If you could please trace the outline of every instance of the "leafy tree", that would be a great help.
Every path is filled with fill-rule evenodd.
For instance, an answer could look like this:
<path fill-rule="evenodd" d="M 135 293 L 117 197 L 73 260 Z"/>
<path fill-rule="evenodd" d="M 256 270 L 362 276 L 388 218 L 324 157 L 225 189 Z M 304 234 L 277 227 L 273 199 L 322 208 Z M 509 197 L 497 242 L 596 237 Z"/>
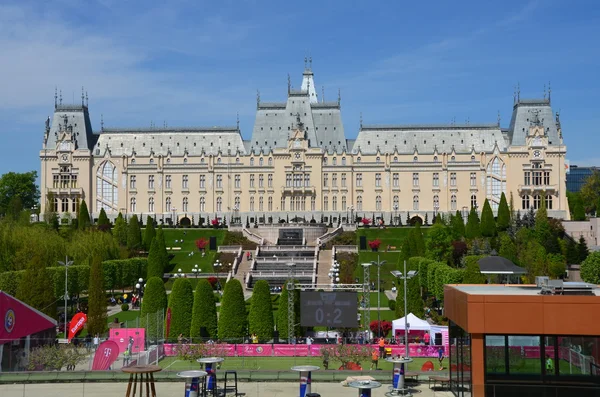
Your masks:
<path fill-rule="evenodd" d="M 589 254 L 589 250 L 585 238 L 581 235 L 578 243 L 577 248 L 577 249 L 579 260 L 580 264 L 581 263 L 587 258 Z"/>
<path fill-rule="evenodd" d="M 126 221 L 121 213 L 119 213 L 116 219 L 115 224 L 113 231 L 113 234 L 121 246 L 127 246 L 127 230 L 128 226 Z"/>
<path fill-rule="evenodd" d="M 98 256 L 94 256 L 91 261 L 89 286 L 88 287 L 88 302 L 87 327 L 88 333 L 94 335 L 99 334 L 103 334 L 107 326 L 107 321 L 106 298 L 105 294 L 102 258 Z"/>
<path fill-rule="evenodd" d="M 99 215 L 97 225 L 98 225 L 98 229 L 101 230 L 105 231 L 106 230 L 110 230 L 110 226 L 111 224 L 104 209 L 105 208 L 102 208 Z"/>
<path fill-rule="evenodd" d="M 407 236 L 404 240 L 402 244 L 402 259 L 407 260 L 413 257 L 419 256 L 423 256 L 425 251 L 425 242 L 418 222 L 415 227 L 411 229 Z"/>
<path fill-rule="evenodd" d="M 56 306 L 53 288 L 48 288 L 48 283 L 51 278 L 50 273 L 47 269 L 41 254 L 35 254 L 28 262 L 27 267 L 18 285 L 16 297 L 27 304 L 51 317 L 56 318 Z"/>
<path fill-rule="evenodd" d="M 190 336 L 193 337 L 197 337 L 201 336 L 201 328 L 205 327 L 209 336 L 214 339 L 217 338 L 218 333 L 217 318 L 216 303 L 213 288 L 207 279 L 201 279 L 197 284 L 194 296 L 194 300 Z"/>
<path fill-rule="evenodd" d="M 507 233 L 501 233 L 499 237 L 499 256 L 503 257 L 510 260 L 514 263 L 518 263 L 518 253 L 516 245 Z"/>
<path fill-rule="evenodd" d="M 169 302 L 168 307 L 170 308 L 171 312 L 170 338 L 178 337 L 180 334 L 184 337 L 189 337 L 190 335 L 193 309 L 194 293 L 190 280 L 186 278 L 177 278 L 174 283 L 169 298 Z"/>
<path fill-rule="evenodd" d="M 152 217 L 148 216 L 147 217 L 146 226 L 144 232 L 144 239 L 143 237 L 144 249 L 149 250 L 151 246 L 153 240 L 156 234 L 156 231 L 154 227 L 154 223 Z"/>
<path fill-rule="evenodd" d="M 91 223 L 90 216 L 85 200 L 82 199 L 79 208 L 78 217 L 77 215 L 78 225 L 78 229 L 80 230 L 84 230 L 90 227 Z"/>
<path fill-rule="evenodd" d="M 582 203 L 586 213 L 590 213 L 596 210 L 596 206 L 600 197 L 600 171 L 594 170 L 592 174 L 588 177 L 583 185 L 580 190 L 580 195 Z"/>
<path fill-rule="evenodd" d="M 547 275 L 546 264 L 546 252 L 543 246 L 536 240 L 532 239 L 525 245 L 525 249 L 520 251 L 519 256 L 519 262 L 524 265 L 527 270 L 528 270 L 527 279 L 530 283 L 534 282 L 536 276 Z"/>
<path fill-rule="evenodd" d="M 575 243 L 574 239 L 570 238 L 566 238 L 566 245 L 565 249 L 566 253 L 566 258 L 567 264 L 579 264 L 580 262 L 579 253 L 577 249 L 577 243 Z"/>
<path fill-rule="evenodd" d="M 274 324 L 272 304 L 269 285 L 267 281 L 263 280 L 259 280 L 254 284 L 249 315 L 249 332 L 258 336 L 259 340 L 265 341 L 271 339 L 273 335 Z"/>
<path fill-rule="evenodd" d="M 455 215 L 451 217 L 450 223 L 450 227 L 452 232 L 452 236 L 454 240 L 458 240 L 465 237 L 465 227 L 464 220 L 460 212 L 457 210 Z"/>
<path fill-rule="evenodd" d="M 482 237 L 494 237 L 497 233 L 496 229 L 496 225 L 491 207 L 487 198 L 484 202 L 481 219 L 480 229 Z"/>
<path fill-rule="evenodd" d="M 465 270 L 463 278 L 463 283 L 468 284 L 484 284 L 486 281 L 486 277 L 480 271 L 478 261 L 485 256 L 466 256 L 464 259 L 465 266 Z"/>
<path fill-rule="evenodd" d="M 569 208 L 571 215 L 571 219 L 575 221 L 585 221 L 585 208 L 584 208 L 580 193 L 572 192 L 566 192 Z"/>
<path fill-rule="evenodd" d="M 424 314 L 424 303 L 421 297 L 419 279 L 418 277 L 414 277 L 407 280 L 407 309 L 409 313 L 412 313 L 419 318 L 423 318 Z M 398 284 L 395 313 L 397 318 L 403 317 L 407 314 L 404 311 L 404 279 L 398 279 L 397 286 Z M 416 270 L 415 268 L 410 270 Z"/>
<path fill-rule="evenodd" d="M 558 254 L 547 254 L 547 267 L 549 276 L 555 278 L 559 278 L 565 275 L 566 266 L 565 263 L 565 259 L 562 255 Z"/>
<path fill-rule="evenodd" d="M 481 236 L 480 223 L 478 215 L 475 207 L 472 207 L 470 212 L 468 216 L 467 223 L 465 230 L 465 234 L 466 238 L 471 239 L 476 238 Z"/>
<path fill-rule="evenodd" d="M 131 250 L 138 250 L 142 247 L 142 243 L 141 228 L 140 228 L 137 216 L 134 214 L 129 221 L 127 232 L 127 248 Z"/>
<path fill-rule="evenodd" d="M 580 273 L 582 280 L 588 283 L 597 285 L 600 284 L 600 252 L 597 251 L 590 254 L 585 260 L 581 262 Z"/>
<path fill-rule="evenodd" d="M 242 286 L 238 279 L 230 279 L 225 286 L 221 302 L 220 315 L 218 325 L 218 333 L 219 339 L 224 340 L 235 338 L 241 338 L 247 335 L 247 315 Z"/>
<path fill-rule="evenodd" d="M 428 231 L 426 243 L 426 252 L 428 258 L 438 261 L 446 262 L 450 261 L 452 252 L 452 238 L 450 229 L 441 222 L 436 222 Z"/>
<path fill-rule="evenodd" d="M 18 196 L 14 196 L 9 202 L 6 212 L 6 217 L 11 220 L 16 221 L 18 221 L 20 217 L 21 213 L 23 209 L 22 199 Z"/>
<path fill-rule="evenodd" d="M 510 217 L 511 219 L 509 207 L 504 192 L 502 192 L 498 209 L 497 222 L 497 227 L 498 231 L 506 231 L 510 225 Z"/>
<path fill-rule="evenodd" d="M 163 337 L 164 316 L 168 303 L 165 287 L 162 278 L 156 277 L 149 277 L 146 283 L 141 309 L 141 326 L 146 329 L 146 337 L 151 340 Z"/>
<path fill-rule="evenodd" d="M 17 197 L 20 199 L 22 208 L 31 208 L 35 205 L 37 205 L 40 197 L 40 193 L 37 184 L 36 186 L 37 175 L 37 171 L 29 171 L 31 172 L 21 173 L 9 172 L 0 176 L 0 214 L 6 214 L 12 199 Z"/>
<path fill-rule="evenodd" d="M 288 339 L 289 335 L 288 330 L 288 291 L 287 287 L 288 279 L 283 287 L 282 292 L 279 299 L 279 307 L 277 313 L 276 323 L 278 332 L 281 339 Z M 294 291 L 294 315 L 295 319 L 294 324 L 298 324 L 300 319 L 300 311 L 299 292 L 296 288 Z M 294 329 L 293 336 L 299 335 L 300 331 L 300 327 L 298 326 Z"/>
<path fill-rule="evenodd" d="M 467 254 L 468 250 L 468 247 L 465 241 L 453 241 L 452 244 L 452 249 L 451 253 L 452 263 L 455 267 L 459 267 L 460 264 L 463 257 Z"/>

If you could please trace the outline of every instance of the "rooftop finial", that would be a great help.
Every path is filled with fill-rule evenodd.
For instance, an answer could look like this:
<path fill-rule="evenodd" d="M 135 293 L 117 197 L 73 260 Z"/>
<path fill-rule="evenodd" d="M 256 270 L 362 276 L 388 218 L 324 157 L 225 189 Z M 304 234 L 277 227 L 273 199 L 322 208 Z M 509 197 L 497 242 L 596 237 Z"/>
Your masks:
<path fill-rule="evenodd" d="M 237 112 L 236 117 L 236 121 L 237 129 L 239 132 L 240 127 L 240 123 L 239 112 Z"/>
<path fill-rule="evenodd" d="M 307 68 L 307 63 L 308 61 L 306 56 L 304 59 L 304 66 L 306 70 Z"/>
<path fill-rule="evenodd" d="M 59 105 L 62 105 L 62 90 L 60 90 L 59 93 Z"/>
<path fill-rule="evenodd" d="M 85 101 L 86 103 L 85 105 L 87 108 L 89 103 L 88 98 L 88 94 L 86 90 L 85 97 Z"/>
<path fill-rule="evenodd" d="M 104 127 L 103 113 L 102 115 L 101 113 L 101 131 L 103 131 Z"/>
<path fill-rule="evenodd" d="M 290 94 L 291 88 L 291 78 L 289 73 L 288 72 L 287 79 L 288 95 Z"/>
<path fill-rule="evenodd" d="M 518 83 L 517 86 L 517 101 L 520 101 L 520 83 Z"/>
<path fill-rule="evenodd" d="M 56 109 L 58 105 L 58 99 L 57 88 L 55 85 L 55 96 L 54 94 L 55 109 Z"/>
<path fill-rule="evenodd" d="M 259 107 L 260 103 L 260 93 L 258 89 L 257 92 L 257 98 L 256 96 L 257 104 L 257 108 Z"/>
<path fill-rule="evenodd" d="M 342 105 L 341 104 L 341 89 L 338 88 L 338 106 Z"/>
<path fill-rule="evenodd" d="M 500 126 L 501 118 L 500 112 L 498 109 L 497 118 L 497 125 Z"/>
<path fill-rule="evenodd" d="M 546 98 L 546 84 L 544 84 L 544 88 L 543 97 L 545 101 Z"/>
<path fill-rule="evenodd" d="M 361 130 L 362 130 L 363 124 L 363 116 L 361 111 L 360 113 L 360 118 L 359 125 Z"/>
<path fill-rule="evenodd" d="M 548 85 L 548 100 L 550 103 L 551 99 L 551 84 L 549 80 Z"/>
<path fill-rule="evenodd" d="M 309 69 L 313 70 L 312 69 L 312 57 L 309 57 Z"/>
<path fill-rule="evenodd" d="M 85 97 L 84 92 L 84 88 L 82 85 L 81 90 L 81 102 L 82 108 L 85 104 Z"/>

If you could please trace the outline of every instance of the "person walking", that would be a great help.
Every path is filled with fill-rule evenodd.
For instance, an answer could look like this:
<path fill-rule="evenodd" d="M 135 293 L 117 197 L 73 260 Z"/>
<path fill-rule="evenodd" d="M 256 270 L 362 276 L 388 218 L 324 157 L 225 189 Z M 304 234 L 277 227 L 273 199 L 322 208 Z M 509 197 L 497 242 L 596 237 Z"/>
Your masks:
<path fill-rule="evenodd" d="M 379 340 L 378 344 L 379 346 L 379 355 L 381 358 L 385 358 L 385 340 L 382 336 Z"/>
<path fill-rule="evenodd" d="M 371 357 L 372 361 L 371 363 L 370 370 L 374 370 L 373 369 L 374 366 L 377 371 L 378 367 L 379 354 L 377 350 L 378 349 L 373 349 Z"/>
<path fill-rule="evenodd" d="M 309 336 L 306 338 L 307 352 L 308 356 L 312 356 L 311 350 L 311 346 L 314 340 L 311 336 Z"/>
<path fill-rule="evenodd" d="M 444 351 L 443 346 L 440 346 L 438 349 L 438 359 L 440 367 L 439 371 L 440 370 L 441 372 L 444 368 L 443 365 L 444 355 Z"/>

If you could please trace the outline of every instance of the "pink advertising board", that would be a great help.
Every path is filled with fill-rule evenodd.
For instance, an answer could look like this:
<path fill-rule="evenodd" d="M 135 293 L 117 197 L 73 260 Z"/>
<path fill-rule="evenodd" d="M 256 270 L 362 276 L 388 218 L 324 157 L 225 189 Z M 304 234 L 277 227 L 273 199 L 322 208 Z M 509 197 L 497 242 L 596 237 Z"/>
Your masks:
<path fill-rule="evenodd" d="M 120 351 L 123 352 L 128 348 L 129 342 L 129 337 L 133 337 L 134 344 L 131 353 L 136 353 L 145 350 L 145 328 L 117 328 L 115 329 L 110 329 L 109 336 L 109 340 L 116 342 L 119 347 Z"/>
<path fill-rule="evenodd" d="M 0 290 L 0 344 L 1 344 L 56 327 L 57 324 L 55 320 L 13 297 Z"/>

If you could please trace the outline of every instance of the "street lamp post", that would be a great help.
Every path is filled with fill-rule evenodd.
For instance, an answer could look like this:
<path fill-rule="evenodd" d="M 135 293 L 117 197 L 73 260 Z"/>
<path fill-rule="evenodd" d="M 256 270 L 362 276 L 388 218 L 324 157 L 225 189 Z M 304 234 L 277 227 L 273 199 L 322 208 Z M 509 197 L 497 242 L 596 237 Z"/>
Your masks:
<path fill-rule="evenodd" d="M 138 283 L 136 283 L 135 288 L 137 289 L 139 297 L 138 295 L 138 298 L 137 302 L 138 307 L 141 307 L 141 299 L 142 299 L 145 286 L 143 278 L 140 277 L 138 280 Z"/>
<path fill-rule="evenodd" d="M 65 338 L 68 338 L 68 328 L 67 324 L 68 318 L 68 314 L 67 310 L 68 300 L 69 295 L 68 294 L 68 267 L 72 265 L 74 261 L 69 261 L 69 260 L 67 255 L 64 262 L 59 261 L 58 264 L 65 267 L 65 284 L 64 307 L 64 328 Z"/>
<path fill-rule="evenodd" d="M 196 279 L 197 279 L 199 274 L 202 270 L 203 269 L 199 269 L 197 263 L 196 265 L 195 263 L 194 268 L 192 268 L 192 272 L 194 273 Z"/>
<path fill-rule="evenodd" d="M 412 270 L 407 273 L 406 266 L 406 259 L 404 262 L 404 273 L 395 270 L 391 272 L 395 277 L 399 279 L 403 279 L 404 285 L 404 311 L 405 317 L 404 315 L 405 323 L 405 357 L 410 357 L 409 345 L 408 332 L 410 325 L 407 318 L 408 315 L 407 310 L 407 280 L 417 275 L 417 271 Z"/>
<path fill-rule="evenodd" d="M 371 263 L 376 266 L 377 266 L 377 302 L 378 308 L 377 312 L 378 324 L 378 335 L 381 335 L 381 330 L 380 309 L 380 270 L 382 265 L 386 264 L 386 261 L 380 261 L 379 258 L 379 254 L 378 257 L 377 261 L 372 261 Z"/>

